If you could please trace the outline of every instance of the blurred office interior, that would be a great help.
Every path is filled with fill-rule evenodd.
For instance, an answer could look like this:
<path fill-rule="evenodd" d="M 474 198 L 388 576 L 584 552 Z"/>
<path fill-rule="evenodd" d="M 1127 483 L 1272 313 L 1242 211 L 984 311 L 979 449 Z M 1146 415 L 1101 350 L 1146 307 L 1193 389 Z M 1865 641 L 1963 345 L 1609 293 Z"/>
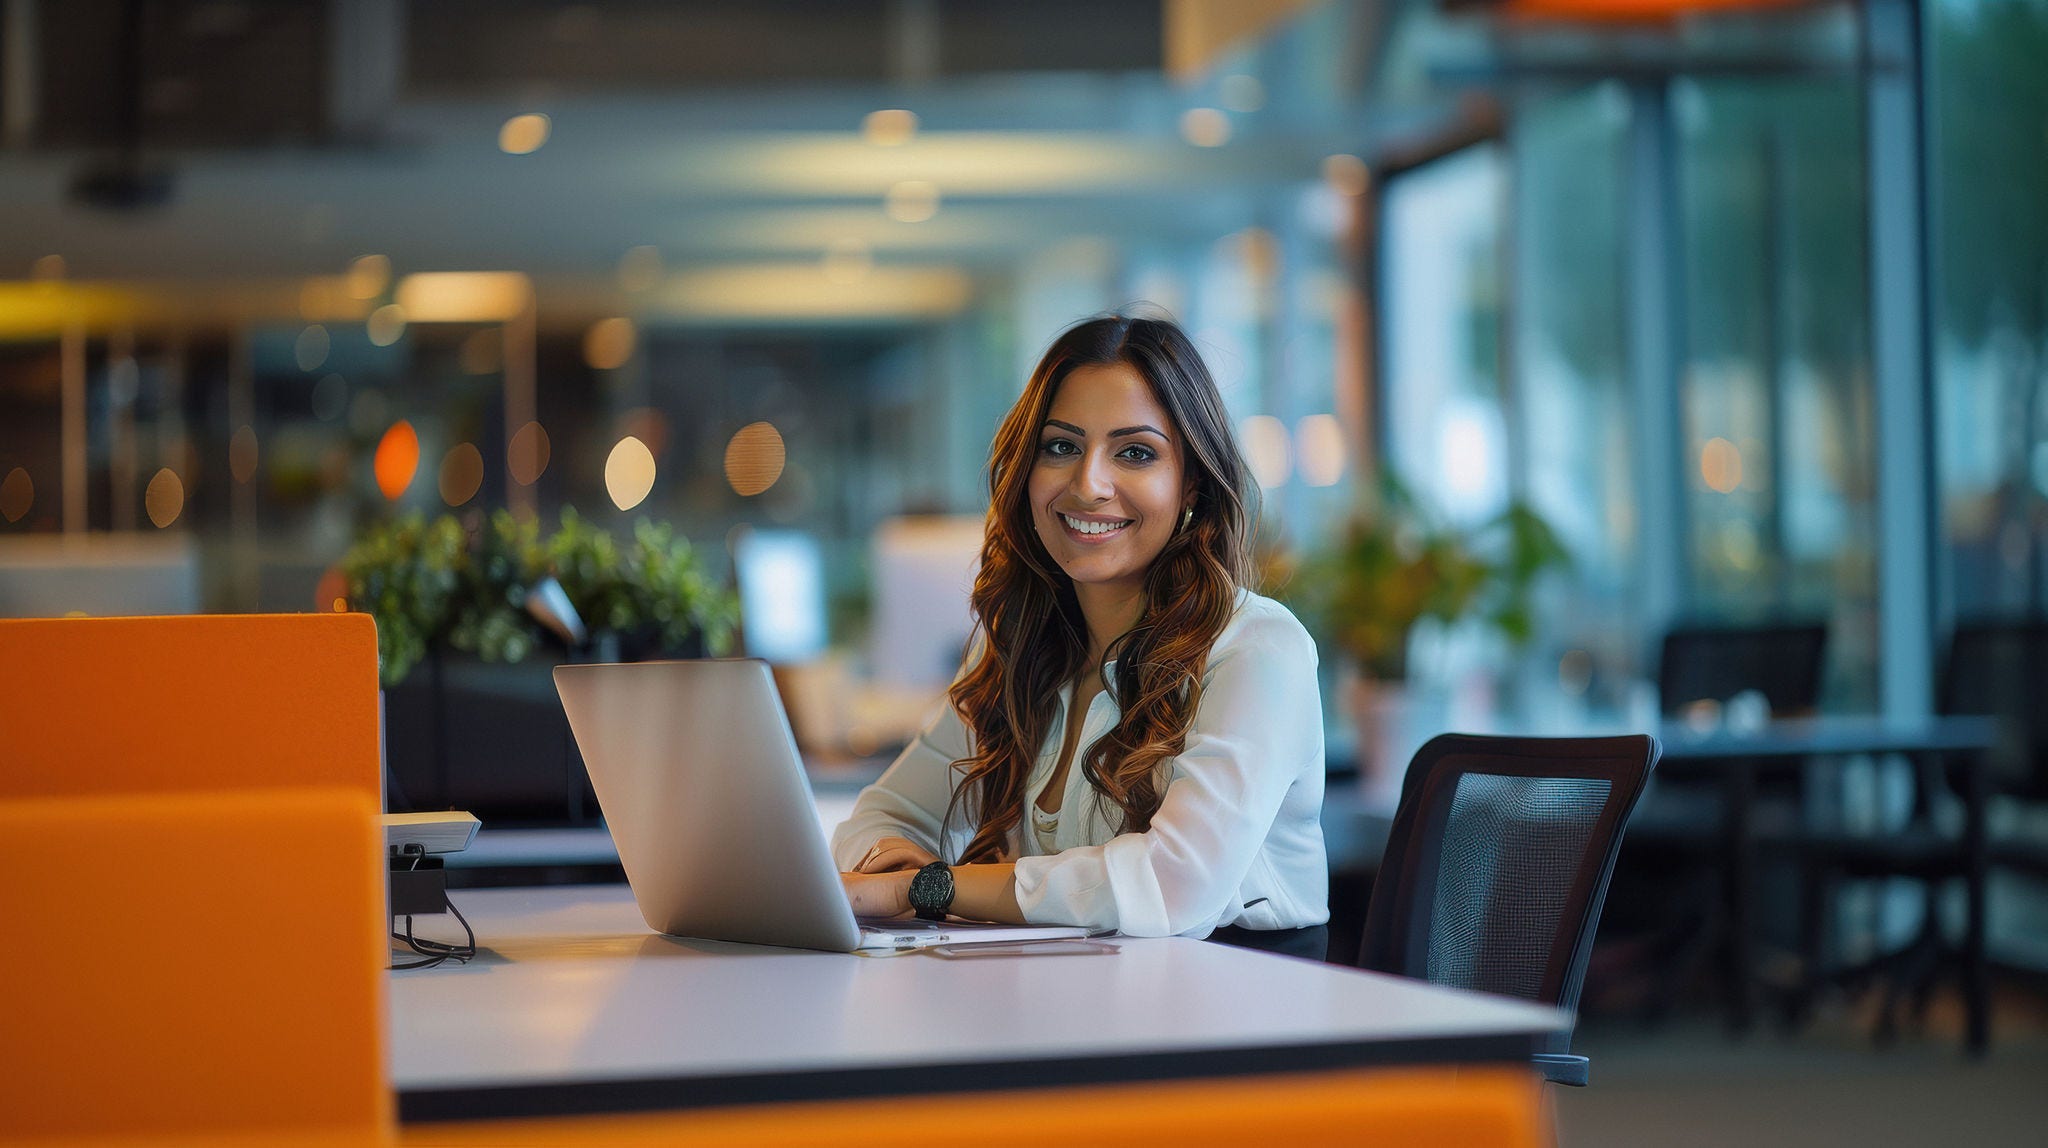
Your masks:
<path fill-rule="evenodd" d="M 823 772 L 884 760 L 943 689 L 963 646 L 989 435 L 1056 331 L 1105 308 L 1156 307 L 1190 328 L 1218 379 L 1263 492 L 1262 568 L 1321 640 L 1333 776 L 1385 784 L 1428 733 L 1474 725 L 1539 733 L 1674 718 L 1704 729 L 1807 712 L 1885 718 L 2027 709 L 1957 692 L 1959 632 L 2040 622 L 2048 590 L 2048 0 L 772 0 L 329 0 L 5 0 L 0 3 L 0 616 L 417 609 L 410 673 L 388 676 L 390 737 L 419 758 L 400 781 L 418 806 L 459 805 L 509 825 L 595 820 L 544 670 L 561 660 L 746 651 L 776 661 L 797 733 Z M 1667 636 L 1776 628 L 1821 632 L 1800 698 L 1774 707 L 1761 679 L 1695 698 L 1671 696 Z M 1989 923 L 2002 1035 L 2037 1044 L 2048 918 L 2040 872 L 1992 871 Z M 1955 822 L 1952 795 L 1920 793 L 1912 767 L 1876 754 L 1812 779 L 1807 798 L 1862 829 Z M 1957 901 L 1896 876 L 1850 884 L 1828 911 L 1844 960 L 1903 944 Z M 1367 620 L 1394 628 L 1392 650 L 1354 642 L 1332 586 L 1371 576 L 1384 597 L 1435 590 L 1424 552 L 1483 572 L 1483 593 Z M 2048 839 L 2039 742 L 2007 729 L 1989 818 L 1999 840 Z M 1854 992 L 1830 998 L 1821 1020 L 1861 1032 L 1870 1010 Z M 1759 928 L 1796 933 L 1794 902 L 1764 898 Z M 1952 1047 L 1944 989 L 1917 1037 Z M 611 561 L 615 594 L 568 567 Z M 499 594 L 464 621 L 450 596 Z"/>

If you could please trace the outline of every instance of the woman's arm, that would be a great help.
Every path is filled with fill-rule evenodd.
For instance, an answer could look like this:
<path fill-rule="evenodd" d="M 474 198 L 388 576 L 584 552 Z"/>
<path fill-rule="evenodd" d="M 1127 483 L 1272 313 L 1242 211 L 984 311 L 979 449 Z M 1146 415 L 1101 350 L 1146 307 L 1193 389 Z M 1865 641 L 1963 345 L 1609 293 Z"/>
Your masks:
<path fill-rule="evenodd" d="M 1021 924 L 1026 922 L 1017 900 L 1013 863 L 964 865 L 952 867 L 956 891 L 949 911 L 953 916 L 998 923 Z M 882 873 L 846 873 L 841 876 L 857 917 L 894 917 L 911 913 L 908 894 L 914 870 Z"/>

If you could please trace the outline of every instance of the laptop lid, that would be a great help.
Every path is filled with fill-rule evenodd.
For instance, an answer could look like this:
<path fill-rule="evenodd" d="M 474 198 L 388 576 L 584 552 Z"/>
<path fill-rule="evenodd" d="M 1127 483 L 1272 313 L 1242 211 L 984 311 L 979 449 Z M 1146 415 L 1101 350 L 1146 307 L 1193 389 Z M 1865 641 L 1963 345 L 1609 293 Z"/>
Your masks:
<path fill-rule="evenodd" d="M 671 935 L 845 952 L 857 948 L 861 936 L 823 837 L 788 722 L 766 662 L 754 658 L 557 666 L 553 678 L 641 914 L 650 928 Z"/>

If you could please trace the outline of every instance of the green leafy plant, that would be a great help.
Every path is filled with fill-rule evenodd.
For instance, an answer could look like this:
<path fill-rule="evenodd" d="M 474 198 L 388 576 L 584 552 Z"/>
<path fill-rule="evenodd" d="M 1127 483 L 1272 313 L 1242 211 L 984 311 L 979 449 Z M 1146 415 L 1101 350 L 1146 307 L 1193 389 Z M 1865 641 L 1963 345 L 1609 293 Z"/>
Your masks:
<path fill-rule="evenodd" d="M 495 662 L 520 662 L 540 646 L 543 632 L 526 610 L 526 597 L 544 578 L 555 577 L 590 631 L 632 636 L 641 647 L 664 652 L 680 651 L 699 635 L 707 654 L 728 651 L 737 621 L 737 599 L 712 578 L 688 542 L 667 526 L 642 520 L 636 524 L 632 543 L 623 549 L 611 535 L 565 507 L 557 533 L 543 540 L 538 523 L 500 509 L 472 533 L 451 515 L 429 521 L 416 513 L 370 528 L 341 560 L 351 603 L 377 617 L 382 682 L 396 686 L 435 646 L 443 644 Z"/>
<path fill-rule="evenodd" d="M 475 536 L 461 580 L 461 592 L 448 638 L 453 647 L 477 654 L 488 661 L 518 662 L 528 655 L 539 641 L 536 625 L 524 608 L 529 589 L 548 575 L 547 553 L 540 541 L 537 519 L 521 520 L 507 510 L 497 510 Z"/>
<path fill-rule="evenodd" d="M 445 632 L 463 576 L 466 559 L 466 536 L 459 522 L 448 515 L 431 522 L 416 512 L 373 527 L 352 546 L 340 563 L 352 605 L 376 616 L 381 680 L 388 686 L 401 681 Z"/>
<path fill-rule="evenodd" d="M 1533 636 L 1533 589 L 1542 573 L 1570 565 L 1570 557 L 1547 522 L 1533 509 L 1518 501 L 1487 522 L 1464 531 L 1436 519 L 1395 477 L 1385 476 L 1370 499 L 1342 525 L 1336 545 L 1306 561 L 1294 582 L 1291 595 L 1319 628 L 1373 678 L 1391 681 L 1406 679 L 1409 638 L 1414 626 L 1425 617 L 1448 624 L 1478 616 L 1516 645 Z"/>

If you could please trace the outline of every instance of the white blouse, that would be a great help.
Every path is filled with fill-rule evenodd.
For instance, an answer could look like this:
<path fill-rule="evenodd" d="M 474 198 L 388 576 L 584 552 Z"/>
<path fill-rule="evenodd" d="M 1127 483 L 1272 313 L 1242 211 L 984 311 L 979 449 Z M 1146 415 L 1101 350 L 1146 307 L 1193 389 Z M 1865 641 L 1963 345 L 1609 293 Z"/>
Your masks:
<path fill-rule="evenodd" d="M 1010 838 L 1019 906 L 1030 923 L 1083 925 L 1138 936 L 1205 935 L 1225 925 L 1264 930 L 1320 925 L 1329 920 L 1327 860 L 1320 823 L 1325 764 L 1315 642 L 1287 609 L 1271 599 L 1240 590 L 1235 613 L 1213 645 L 1206 665 L 1200 702 L 1152 823 L 1144 833 L 1115 833 L 1116 807 L 1100 801 L 1078 765 L 1087 748 L 1113 727 L 1119 715 L 1111 690 L 1098 691 L 1087 709 L 1050 849 L 1042 848 L 1030 815 L 1058 763 L 1068 718 L 1065 691 L 1025 788 L 1026 814 Z M 969 755 L 970 735 L 949 701 L 940 709 L 877 782 L 862 792 L 850 817 L 832 835 L 835 863 L 849 871 L 882 836 L 902 836 L 941 856 L 957 856 L 974 834 L 969 818 L 957 815 L 945 850 L 938 841 L 955 774 L 950 764 Z"/>

